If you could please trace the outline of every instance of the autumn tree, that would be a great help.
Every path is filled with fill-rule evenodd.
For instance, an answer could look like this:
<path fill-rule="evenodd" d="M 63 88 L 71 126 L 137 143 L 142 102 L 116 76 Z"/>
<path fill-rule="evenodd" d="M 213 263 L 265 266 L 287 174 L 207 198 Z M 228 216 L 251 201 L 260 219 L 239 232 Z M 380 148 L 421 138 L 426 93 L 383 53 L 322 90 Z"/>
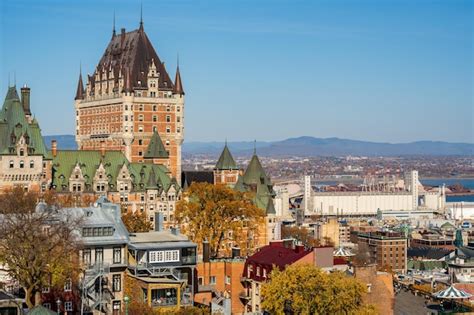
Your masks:
<path fill-rule="evenodd" d="M 291 226 L 282 226 L 281 230 L 281 234 L 283 239 L 291 238 L 296 240 L 296 241 L 300 242 L 307 247 L 315 247 L 320 245 L 320 241 L 317 239 L 315 239 L 307 229 L 303 227 Z"/>
<path fill-rule="evenodd" d="M 153 224 L 149 221 L 148 220 L 146 215 L 145 212 L 141 213 L 137 212 L 127 211 L 126 212 L 122 212 L 122 220 L 127 229 L 130 233 L 145 232 L 147 232 L 153 229 Z"/>
<path fill-rule="evenodd" d="M 363 304 L 363 297 L 366 292 L 365 286 L 360 282 L 354 278 L 347 276 L 341 272 L 325 273 L 318 268 L 308 264 L 303 265 L 292 265 L 287 267 L 284 271 L 280 271 L 279 268 L 274 268 L 270 275 L 270 281 L 264 284 L 261 289 L 262 301 L 261 307 L 272 314 L 306 314 L 310 315 L 315 314 L 375 314 L 374 307 Z"/>
<path fill-rule="evenodd" d="M 193 183 L 185 193 L 184 197 L 181 201 L 177 203 L 175 214 L 176 220 L 182 226 L 183 232 L 189 236 L 196 243 L 201 244 L 205 240 L 209 241 L 211 257 L 217 257 L 222 245 L 229 241 L 243 249 L 247 248 L 250 238 L 255 238 L 258 233 L 259 224 L 263 223 L 264 211 L 253 204 L 250 196 L 246 194 L 235 190 L 225 185 L 214 185 L 206 183 Z"/>
<path fill-rule="evenodd" d="M 153 308 L 146 303 L 144 299 L 142 287 L 139 284 L 139 280 L 134 278 L 129 275 L 126 275 L 124 285 L 124 294 L 129 297 L 128 311 L 130 315 L 131 314 L 151 315 L 155 314 Z"/>
<path fill-rule="evenodd" d="M 62 285 L 69 278 L 75 278 L 79 261 L 75 260 L 78 246 L 77 234 L 75 229 L 80 222 L 81 218 L 72 216 L 57 209 L 44 206 L 37 210 L 36 206 L 38 195 L 30 192 L 26 192 L 21 188 L 15 188 L 5 192 L 0 199 L 0 262 L 1 270 L 5 271 L 11 278 L 15 279 L 24 290 L 26 295 L 25 301 L 29 308 L 40 303 L 40 287 Z"/>

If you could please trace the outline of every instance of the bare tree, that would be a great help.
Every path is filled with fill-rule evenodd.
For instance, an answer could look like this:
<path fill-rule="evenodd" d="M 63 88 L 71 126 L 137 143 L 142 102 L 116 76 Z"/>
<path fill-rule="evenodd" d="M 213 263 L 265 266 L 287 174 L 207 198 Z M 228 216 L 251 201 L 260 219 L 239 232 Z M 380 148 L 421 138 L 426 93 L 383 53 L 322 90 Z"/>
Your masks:
<path fill-rule="evenodd" d="M 78 228 L 81 222 L 81 218 L 57 208 L 49 207 L 45 204 L 36 205 L 38 199 L 36 194 L 24 191 L 20 188 L 15 188 L 4 193 L 0 199 L 0 266 L 11 278 L 15 279 L 24 290 L 26 295 L 25 302 L 30 308 L 41 303 L 40 298 L 40 291 L 42 287 L 60 285 L 64 283 L 66 279 L 76 277 L 79 266 L 77 257 L 79 242 Z"/>

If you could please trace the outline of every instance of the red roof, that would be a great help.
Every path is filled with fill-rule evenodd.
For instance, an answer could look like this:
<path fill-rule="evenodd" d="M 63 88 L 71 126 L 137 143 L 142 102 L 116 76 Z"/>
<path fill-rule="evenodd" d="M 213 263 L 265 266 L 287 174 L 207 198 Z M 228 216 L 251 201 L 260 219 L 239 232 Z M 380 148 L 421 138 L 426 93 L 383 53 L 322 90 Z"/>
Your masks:
<path fill-rule="evenodd" d="M 247 269 L 249 265 L 255 266 L 253 269 L 252 274 L 249 278 L 257 278 L 258 281 L 265 280 L 255 276 L 256 266 L 267 269 L 268 274 L 272 269 L 274 265 L 278 266 L 282 271 L 287 265 L 290 265 L 304 257 L 312 252 L 312 250 L 307 250 L 302 246 L 297 246 L 294 248 L 284 247 L 282 242 L 278 243 L 276 242 L 269 245 L 265 246 L 261 248 L 258 252 L 251 256 L 247 258 L 244 269 L 244 277 L 248 277 Z"/>

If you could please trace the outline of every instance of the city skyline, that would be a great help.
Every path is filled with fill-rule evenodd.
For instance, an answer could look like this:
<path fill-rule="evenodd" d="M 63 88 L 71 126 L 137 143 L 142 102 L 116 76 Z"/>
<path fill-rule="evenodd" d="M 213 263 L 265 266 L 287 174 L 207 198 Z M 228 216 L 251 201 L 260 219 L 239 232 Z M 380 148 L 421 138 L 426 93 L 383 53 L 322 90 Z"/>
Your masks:
<path fill-rule="evenodd" d="M 444 3 L 385 2 L 381 3 L 340 1 L 336 3 L 296 1 L 258 2 L 223 3 L 215 1 L 198 3 L 186 1 L 156 3 L 146 1 L 142 4 L 145 28 L 172 78 L 179 52 L 182 78 L 187 97 L 186 120 L 186 141 L 233 140 L 275 140 L 305 135 L 319 137 L 335 137 L 385 142 L 407 142 L 419 140 L 436 140 L 473 143 L 472 54 L 472 4 L 468 2 Z M 140 3 L 127 1 L 100 3 L 91 11 L 81 2 L 46 1 L 42 3 L 20 1 L 2 3 L 0 90 L 6 93 L 9 75 L 12 83 L 15 75 L 17 86 L 27 83 L 32 89 L 32 111 L 39 120 L 45 135 L 74 133 L 74 97 L 80 62 L 84 73 L 92 73 L 97 60 L 110 38 L 115 7 L 116 29 L 137 30 L 140 16 Z M 41 15 L 46 12 L 55 18 L 44 20 Z"/>

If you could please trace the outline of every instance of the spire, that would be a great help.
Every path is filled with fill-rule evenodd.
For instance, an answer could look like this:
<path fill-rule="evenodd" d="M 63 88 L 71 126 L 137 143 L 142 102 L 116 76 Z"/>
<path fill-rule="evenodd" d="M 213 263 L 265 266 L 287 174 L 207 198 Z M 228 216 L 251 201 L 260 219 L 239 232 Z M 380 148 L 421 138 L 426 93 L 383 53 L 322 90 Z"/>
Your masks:
<path fill-rule="evenodd" d="M 254 146 L 253 155 L 256 155 L 256 138 L 254 141 Z"/>
<path fill-rule="evenodd" d="M 236 163 L 227 145 L 227 139 L 223 150 L 221 154 L 215 167 L 215 169 L 220 170 L 237 170 L 238 168 Z"/>
<path fill-rule="evenodd" d="M 140 14 L 140 25 L 139 30 L 143 31 L 143 3 L 141 3 Z"/>
<path fill-rule="evenodd" d="M 80 72 L 78 84 L 76 94 L 75 100 L 83 100 L 84 98 L 84 90 L 82 76 L 82 70 L 80 66 Z"/>
<path fill-rule="evenodd" d="M 178 54 L 177 67 L 175 81 L 173 92 L 174 94 L 185 95 L 184 90 L 180 74 L 179 63 L 179 56 Z"/>
<path fill-rule="evenodd" d="M 159 158 L 168 158 L 169 156 L 157 131 L 155 130 L 153 134 L 149 144 L 147 150 L 144 155 L 144 159 L 150 158 L 148 159 Z"/>
<path fill-rule="evenodd" d="M 115 23 L 115 11 L 114 9 L 113 18 L 113 31 L 112 36 L 113 38 L 116 34 Z"/>

